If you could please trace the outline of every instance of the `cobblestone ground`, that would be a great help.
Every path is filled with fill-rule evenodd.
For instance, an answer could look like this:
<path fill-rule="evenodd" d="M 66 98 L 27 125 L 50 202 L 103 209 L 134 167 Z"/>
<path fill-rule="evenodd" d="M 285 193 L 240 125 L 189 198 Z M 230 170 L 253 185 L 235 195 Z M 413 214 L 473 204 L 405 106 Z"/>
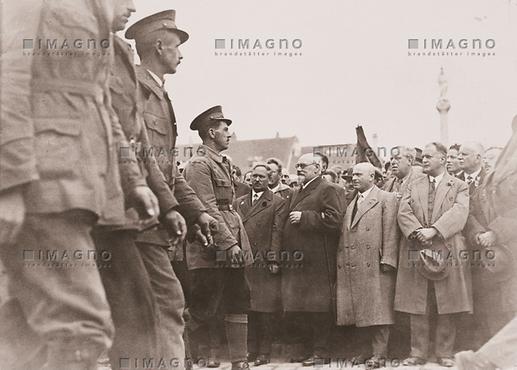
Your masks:
<path fill-rule="evenodd" d="M 257 367 L 251 366 L 251 368 L 259 370 L 311 370 L 312 367 L 304 367 L 297 363 L 290 363 L 274 362 L 269 364 Z M 365 365 L 352 366 L 340 360 L 337 360 L 328 365 L 316 366 L 312 368 L 312 369 L 317 370 L 358 369 L 366 369 Z M 408 367 L 399 365 L 395 366 L 393 365 L 381 368 L 382 369 L 420 370 L 443 369 L 455 370 L 457 368 L 444 368 L 435 363 L 427 363 L 426 365 L 415 367 Z M 228 362 L 223 362 L 219 369 L 222 370 L 230 370 L 232 365 Z M 112 368 L 99 366 L 98 370 L 109 370 Z M 194 365 L 194 369 L 205 369 L 205 368 Z"/>

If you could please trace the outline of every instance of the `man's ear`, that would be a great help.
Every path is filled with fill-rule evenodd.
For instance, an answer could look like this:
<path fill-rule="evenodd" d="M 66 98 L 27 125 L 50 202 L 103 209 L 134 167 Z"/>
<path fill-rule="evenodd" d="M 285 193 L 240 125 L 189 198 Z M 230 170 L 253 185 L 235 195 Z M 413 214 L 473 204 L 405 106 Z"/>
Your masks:
<path fill-rule="evenodd" d="M 207 132 L 209 138 L 214 139 L 215 137 L 215 132 L 214 128 L 209 128 Z"/>
<path fill-rule="evenodd" d="M 155 43 L 155 49 L 160 56 L 163 52 L 163 43 L 161 39 L 157 39 Z"/>

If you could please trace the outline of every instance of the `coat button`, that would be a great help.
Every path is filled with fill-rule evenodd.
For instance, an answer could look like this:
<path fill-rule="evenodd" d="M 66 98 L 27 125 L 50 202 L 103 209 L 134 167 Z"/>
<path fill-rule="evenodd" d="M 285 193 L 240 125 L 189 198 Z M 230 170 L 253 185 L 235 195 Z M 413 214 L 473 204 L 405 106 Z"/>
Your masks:
<path fill-rule="evenodd" d="M 368 244 L 366 245 L 367 249 L 370 249 L 370 245 Z"/>
<path fill-rule="evenodd" d="M 357 246 L 353 245 L 352 244 L 351 249 L 356 249 L 356 247 Z"/>
<path fill-rule="evenodd" d="M 368 227 L 366 227 L 366 231 L 370 231 L 370 228 Z"/>
<path fill-rule="evenodd" d="M 353 270 L 356 266 L 355 264 L 351 264 L 350 266 Z"/>
<path fill-rule="evenodd" d="M 370 267 L 370 263 L 368 261 L 367 266 L 368 267 Z"/>

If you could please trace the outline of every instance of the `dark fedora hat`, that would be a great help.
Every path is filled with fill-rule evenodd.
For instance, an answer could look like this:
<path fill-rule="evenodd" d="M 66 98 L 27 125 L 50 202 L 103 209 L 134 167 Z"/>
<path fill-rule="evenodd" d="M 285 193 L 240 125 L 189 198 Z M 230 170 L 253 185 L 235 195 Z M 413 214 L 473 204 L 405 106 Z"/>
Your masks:
<path fill-rule="evenodd" d="M 188 40 L 189 36 L 186 32 L 177 28 L 175 21 L 175 10 L 172 9 L 159 12 L 146 17 L 138 21 L 128 28 L 124 36 L 129 39 L 134 39 L 137 41 L 152 32 L 160 30 L 167 30 L 177 34 L 180 38 L 180 42 L 183 43 Z"/>

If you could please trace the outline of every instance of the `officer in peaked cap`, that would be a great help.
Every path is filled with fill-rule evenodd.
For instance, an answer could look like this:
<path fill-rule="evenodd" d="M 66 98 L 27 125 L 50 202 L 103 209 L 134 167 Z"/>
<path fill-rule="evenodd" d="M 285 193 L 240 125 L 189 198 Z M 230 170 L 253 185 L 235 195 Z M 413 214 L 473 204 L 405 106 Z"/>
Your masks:
<path fill-rule="evenodd" d="M 126 30 L 125 37 L 128 39 L 133 39 L 138 40 L 146 37 L 153 32 L 163 30 L 174 32 L 179 36 L 181 43 L 183 43 L 188 40 L 189 36 L 185 31 L 178 29 L 175 23 L 175 10 L 167 10 L 145 17 L 134 24 Z"/>
<path fill-rule="evenodd" d="M 233 121 L 231 119 L 225 118 L 222 111 L 222 107 L 219 105 L 210 108 L 197 116 L 192 122 L 190 126 L 191 130 L 201 130 L 205 127 L 210 126 L 212 123 L 220 121 L 222 122 L 226 122 L 229 127 Z"/>
<path fill-rule="evenodd" d="M 176 73 L 176 69 L 182 58 L 179 46 L 188 39 L 188 34 L 175 26 L 175 10 L 168 10 L 143 18 L 127 30 L 126 37 L 135 39 L 136 49 L 142 63 L 135 67 L 137 82 L 136 104 L 128 104 L 140 108 L 146 132 L 143 136 L 143 142 L 156 160 L 158 168 L 153 167 L 148 180 L 155 184 L 161 183 L 160 178 L 165 179 L 177 202 L 175 206 L 165 204 L 167 199 L 171 200 L 170 194 L 165 191 L 157 194 L 160 205 L 164 207 L 158 228 L 144 230 L 138 234 L 136 243 L 150 279 L 160 320 L 160 345 L 162 358 L 178 358 L 182 361 L 185 354 L 184 343 L 182 337 L 184 326 L 183 316 L 185 304 L 181 283 L 177 276 L 183 276 L 182 246 L 188 224 L 192 235 L 204 234 L 202 245 L 208 245 L 211 238 L 210 227 L 217 227 L 216 221 L 208 215 L 204 206 L 179 172 L 177 166 L 175 153 L 177 133 L 177 127 L 173 106 L 164 85 L 164 76 Z M 168 250 L 173 258 L 173 267 L 169 261 Z"/>
<path fill-rule="evenodd" d="M 221 106 L 214 106 L 197 116 L 189 127 L 193 130 L 197 130 L 203 142 L 196 155 L 189 160 L 184 171 L 184 177 L 208 210 L 209 214 L 218 221 L 218 231 L 213 237 L 213 245 L 209 248 L 202 247 L 197 241 L 189 242 L 186 249 L 187 265 L 190 273 L 191 295 L 189 310 L 191 318 L 187 324 L 187 329 L 191 338 L 216 338 L 216 320 L 218 312 L 224 313 L 224 323 L 233 370 L 248 369 L 247 356 L 247 312 L 250 306 L 250 290 L 244 272 L 244 266 L 250 265 L 253 261 L 250 244 L 241 219 L 233 207 L 235 196 L 231 163 L 221 152 L 229 148 L 231 136 L 227 127 L 233 122 L 223 115 Z M 217 358 L 218 343 L 211 340 L 207 367 L 217 367 L 219 362 Z"/>

